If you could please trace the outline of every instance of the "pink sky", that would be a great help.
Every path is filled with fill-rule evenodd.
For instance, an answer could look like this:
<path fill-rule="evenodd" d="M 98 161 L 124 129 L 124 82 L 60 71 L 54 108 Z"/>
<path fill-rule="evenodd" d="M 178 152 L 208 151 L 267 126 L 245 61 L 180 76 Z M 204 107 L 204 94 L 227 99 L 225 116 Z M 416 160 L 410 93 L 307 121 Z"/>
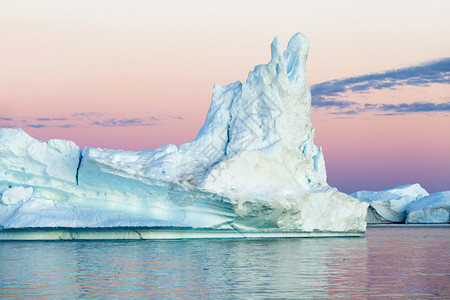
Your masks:
<path fill-rule="evenodd" d="M 60 138 L 73 140 L 81 147 L 88 146 L 131 150 L 150 149 L 169 143 L 179 144 L 193 139 L 203 123 L 209 106 L 214 81 L 224 85 L 238 80 L 245 81 L 247 74 L 255 65 L 268 63 L 270 56 L 270 42 L 278 35 L 284 45 L 293 34 L 299 31 L 307 35 L 311 44 L 307 74 L 310 86 L 327 81 L 416 65 L 428 61 L 449 57 L 450 50 L 450 5 L 448 1 L 364 1 L 247 1 L 80 1 L 45 1 L 1 1 L 0 6 L 0 119 L 0 127 L 19 126 L 35 138 L 41 139 Z M 450 189 L 450 120 L 448 111 L 420 112 L 382 116 L 373 111 L 354 114 L 332 114 L 340 111 L 333 108 L 313 108 L 312 118 L 316 131 L 316 144 L 323 146 L 330 184 L 346 192 L 364 189 L 384 189 L 403 184 L 419 182 L 430 192 Z M 364 93 L 346 93 L 336 99 L 361 103 L 390 104 L 420 102 L 449 103 L 449 84 L 436 83 L 425 86 L 408 85 L 391 89 L 370 90 Z M 145 120 L 145 126 L 113 126 L 112 120 L 137 119 Z M 94 120 L 110 126 L 88 125 Z M 41 124 L 47 127 L 35 128 L 29 126 Z M 76 124 L 71 128 L 57 127 Z M 44 118 L 60 119 L 51 121 Z"/>

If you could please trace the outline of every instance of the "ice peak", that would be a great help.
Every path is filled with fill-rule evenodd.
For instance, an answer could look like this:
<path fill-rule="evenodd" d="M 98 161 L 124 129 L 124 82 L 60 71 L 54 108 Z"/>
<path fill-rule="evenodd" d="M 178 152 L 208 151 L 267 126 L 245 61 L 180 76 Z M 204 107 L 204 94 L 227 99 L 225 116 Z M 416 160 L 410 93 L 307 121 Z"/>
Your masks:
<path fill-rule="evenodd" d="M 281 44 L 281 43 L 278 37 L 275 37 L 271 45 L 271 56 L 272 60 L 276 60 L 282 57 L 283 55 L 283 50 Z"/>
<path fill-rule="evenodd" d="M 188 181 L 202 188 L 225 194 L 232 190 L 238 193 L 268 193 L 278 189 L 286 193 L 327 187 L 325 167 L 321 150 L 314 145 L 314 131 L 309 117 L 311 102 L 310 92 L 305 80 L 305 68 L 309 45 L 308 39 L 302 34 L 298 33 L 292 37 L 284 51 L 278 36 L 271 43 L 271 59 L 268 64 L 256 66 L 249 74 L 245 83 L 235 83 L 224 86 L 215 85 L 211 106 L 205 123 L 196 139 L 196 148 L 204 148 L 213 153 L 214 161 L 202 161 L 202 172 L 181 172 L 180 178 L 195 178 Z M 248 174 L 253 178 L 253 186 L 247 183 Z M 274 176 L 274 169 L 278 169 L 280 174 Z M 248 163 L 258 161 L 258 164 Z"/>
<path fill-rule="evenodd" d="M 290 83 L 304 82 L 305 80 L 306 61 L 308 56 L 309 48 L 309 41 L 306 36 L 300 33 L 296 33 L 290 40 L 286 49 L 284 53 L 284 57 L 286 62 L 287 72 Z"/>
<path fill-rule="evenodd" d="M 299 52 L 301 56 L 305 58 L 306 60 L 306 55 L 308 54 L 309 48 L 309 41 L 307 37 L 304 34 L 300 33 L 295 33 L 291 38 L 288 43 L 287 50 L 293 52 Z"/>

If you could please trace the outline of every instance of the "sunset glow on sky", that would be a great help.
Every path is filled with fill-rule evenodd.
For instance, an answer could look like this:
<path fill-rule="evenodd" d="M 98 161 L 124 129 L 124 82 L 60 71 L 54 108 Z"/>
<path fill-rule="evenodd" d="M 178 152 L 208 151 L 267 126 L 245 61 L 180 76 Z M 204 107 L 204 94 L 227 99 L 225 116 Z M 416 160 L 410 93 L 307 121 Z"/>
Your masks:
<path fill-rule="evenodd" d="M 20 127 L 33 137 L 42 140 L 57 138 L 73 140 L 80 147 L 96 147 L 132 150 L 151 149 L 168 143 L 179 144 L 193 140 L 205 119 L 215 82 L 225 85 L 238 80 L 245 81 L 248 73 L 256 65 L 270 61 L 270 42 L 278 35 L 284 46 L 294 33 L 301 32 L 308 36 L 311 45 L 307 68 L 307 76 L 313 98 L 312 122 L 316 129 L 316 145 L 323 147 L 329 184 L 347 193 L 363 189 L 378 190 L 418 182 L 431 193 L 450 188 L 450 1 L 253 1 L 53 1 L 0 1 L 0 127 Z"/>

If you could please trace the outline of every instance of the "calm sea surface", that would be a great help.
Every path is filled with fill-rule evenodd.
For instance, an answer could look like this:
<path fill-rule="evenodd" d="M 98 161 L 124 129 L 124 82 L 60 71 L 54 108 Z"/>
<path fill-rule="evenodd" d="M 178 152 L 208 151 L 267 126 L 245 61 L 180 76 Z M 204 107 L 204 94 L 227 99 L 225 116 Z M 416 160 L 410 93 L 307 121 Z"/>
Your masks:
<path fill-rule="evenodd" d="M 191 240 L 169 241 L 97 241 L 0 242 L 0 297 L 31 297 L 50 296 L 56 299 L 89 297 L 138 298 L 325 298 L 333 297 L 362 298 L 378 296 L 406 298 L 450 298 L 450 226 L 435 226 L 391 225 L 387 226 L 370 226 L 363 238 L 315 238 L 252 240 Z"/>

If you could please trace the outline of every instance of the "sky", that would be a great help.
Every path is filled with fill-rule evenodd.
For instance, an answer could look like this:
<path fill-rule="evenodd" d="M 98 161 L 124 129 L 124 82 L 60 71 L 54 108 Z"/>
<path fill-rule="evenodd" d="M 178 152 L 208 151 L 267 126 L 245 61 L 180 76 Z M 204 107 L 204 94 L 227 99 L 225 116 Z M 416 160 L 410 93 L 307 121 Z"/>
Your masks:
<path fill-rule="evenodd" d="M 143 0 L 74 1 L 70 0 L 14 1 L 0 0 L 0 127 L 20 127 L 33 137 L 42 140 L 57 138 L 73 140 L 80 147 L 96 147 L 130 150 L 152 149 L 169 143 L 180 144 L 194 139 L 205 119 L 215 82 L 225 85 L 237 80 L 244 81 L 255 65 L 267 63 L 270 59 L 270 42 L 278 35 L 284 47 L 292 35 L 300 31 L 309 38 L 311 46 L 307 65 L 307 80 L 312 92 L 312 121 L 316 131 L 315 143 L 323 148 L 329 184 L 347 193 L 362 190 L 380 190 L 418 182 L 430 193 L 450 189 L 450 29 L 450 1 L 221 1 L 157 1 Z"/>

